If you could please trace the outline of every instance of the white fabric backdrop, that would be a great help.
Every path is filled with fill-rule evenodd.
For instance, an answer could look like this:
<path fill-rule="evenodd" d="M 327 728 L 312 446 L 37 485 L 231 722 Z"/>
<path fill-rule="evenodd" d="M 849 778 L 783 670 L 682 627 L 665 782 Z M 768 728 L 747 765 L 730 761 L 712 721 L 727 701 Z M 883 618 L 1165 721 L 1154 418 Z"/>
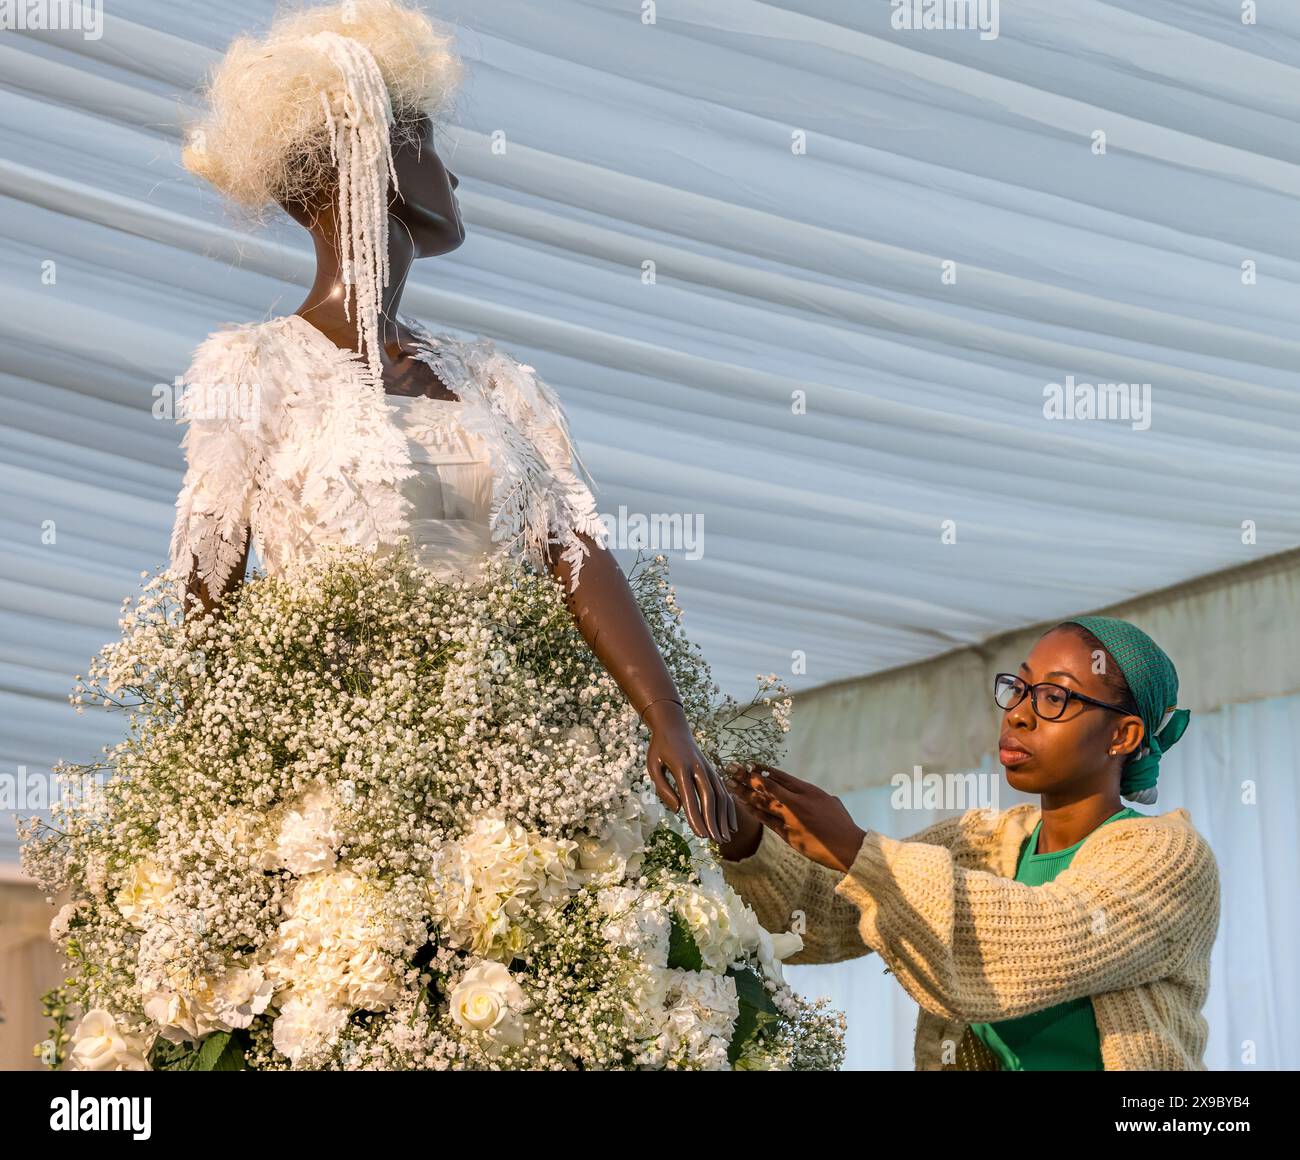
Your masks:
<path fill-rule="evenodd" d="M 1184 807 L 1213 848 L 1220 870 L 1221 920 L 1211 959 L 1211 987 L 1204 1014 L 1211 1028 L 1204 1062 L 1210 1070 L 1300 1069 L 1300 992 L 1294 984 L 1300 953 L 1300 929 L 1295 920 L 1294 888 L 1300 880 L 1300 859 L 1295 840 L 1300 803 L 1295 754 L 1300 748 L 1300 695 L 1202 713 L 1164 762 L 1158 803 L 1134 807 L 1147 814 Z M 882 961 L 874 954 L 844 963 L 786 968 L 787 978 L 807 997 L 826 996 L 849 1017 L 849 1051 L 845 1066 L 854 1069 L 910 1069 L 912 1045 L 917 1007 L 893 978 L 884 974 Z M 907 837 L 945 814 L 933 811 L 899 811 L 890 807 L 890 787 L 884 786 L 844 796 L 859 825 L 897 837 Z M 1029 799 L 1002 783 L 998 803 L 1001 809 Z M 981 768 L 1001 780 L 1001 770 L 991 759 Z M 1242 800 L 1248 788 L 1254 788 L 1254 804 Z"/>
<path fill-rule="evenodd" d="M 1013 626 L 1120 598 L 1300 543 L 1300 407 L 1294 370 L 1300 350 L 1300 144 L 1293 130 L 1300 76 L 1300 10 L 1273 4 L 1248 28 L 1220 0 L 1003 0 L 998 40 L 957 32 L 891 32 L 887 0 L 673 0 L 648 27 L 630 0 L 448 0 L 429 7 L 460 24 L 471 76 L 446 136 L 472 236 L 460 253 L 420 267 L 405 305 L 433 323 L 493 334 L 558 384 L 608 510 L 703 516 L 705 557 L 677 565 L 689 625 L 730 689 L 806 656 L 803 688 L 908 662 Z M 4 759 L 47 764 L 67 678 L 113 627 L 114 605 L 162 555 L 179 473 L 175 428 L 149 417 L 150 388 L 182 370 L 195 343 L 218 324 L 294 310 L 309 263 L 296 226 L 247 235 L 177 163 L 178 119 L 186 94 L 235 31 L 265 22 L 270 4 L 115 1 L 102 38 L 0 32 L 0 394 L 7 418 L 0 475 L 0 629 L 6 665 Z M 1041 388 L 1066 377 L 1153 383 L 1154 425 L 1044 421 Z M 56 521 L 58 545 L 39 542 L 41 521 Z M 1257 521 L 1258 544 L 1241 544 L 1241 521 Z M 1244 260 L 1258 262 L 1259 284 L 1242 286 Z M 1094 129 L 1109 134 L 1104 158 L 1089 148 Z M 957 262 L 957 285 L 941 283 L 941 261 Z M 793 389 L 806 391 L 807 414 L 790 413 Z M 807 133 L 807 155 L 791 154 L 793 131 Z M 957 544 L 939 542 L 943 520 L 955 521 Z M 644 260 L 656 262 L 656 285 L 641 284 Z"/>
<path fill-rule="evenodd" d="M 1300 544 L 1297 365 L 1300 348 L 1300 141 L 1294 132 L 1300 76 L 1300 9 L 1264 4 L 1253 28 L 1222 0 L 1002 0 L 1000 36 L 890 31 L 888 0 L 671 0 L 647 27 L 634 0 L 439 0 L 430 10 L 459 24 L 472 78 L 446 134 L 472 237 L 457 255 L 419 268 L 403 305 L 433 324 L 493 335 L 560 388 L 607 511 L 696 514 L 705 521 L 705 556 L 675 566 L 688 624 L 727 687 L 742 693 L 755 670 L 787 672 L 796 649 L 807 659 L 796 688 L 879 671 L 1021 626 L 1110 602 Z M 294 310 L 311 266 L 295 227 L 247 234 L 176 163 L 184 97 L 235 31 L 266 22 L 270 3 L 114 0 L 102 40 L 0 30 L 0 773 L 88 755 L 115 734 L 114 721 L 73 717 L 64 700 L 72 676 L 115 630 L 116 607 L 142 569 L 162 563 L 180 469 L 175 427 L 151 418 L 151 387 L 180 373 L 195 343 L 216 326 Z M 1235 1006 L 1210 1012 L 1222 1064 L 1240 1039 L 1299 1029 L 1278 968 L 1296 953 L 1294 931 L 1268 934 L 1263 919 L 1295 880 L 1291 813 L 1194 815 L 1241 883 L 1232 912 Z M 1066 378 L 1152 383 L 1154 425 L 1044 421 L 1041 389 Z M 1296 737 L 1295 701 L 1225 709 L 1223 761 L 1276 771 Z M 890 1056 L 863 1055 L 883 1005 L 856 1008 L 855 1062 L 905 1063 L 911 1019 L 898 1017 Z M 1183 742 L 1182 755 L 1210 744 L 1203 725 Z M 1230 724 L 1254 715 L 1273 721 L 1265 733 Z M 791 391 L 806 392 L 807 414 L 791 413 Z M 1090 150 L 1094 130 L 1108 134 L 1104 157 Z M 1258 284 L 1242 284 L 1245 261 L 1257 262 Z M 957 543 L 940 543 L 944 520 L 955 521 Z M 0 860 L 13 855 L 8 825 L 0 833 Z"/>

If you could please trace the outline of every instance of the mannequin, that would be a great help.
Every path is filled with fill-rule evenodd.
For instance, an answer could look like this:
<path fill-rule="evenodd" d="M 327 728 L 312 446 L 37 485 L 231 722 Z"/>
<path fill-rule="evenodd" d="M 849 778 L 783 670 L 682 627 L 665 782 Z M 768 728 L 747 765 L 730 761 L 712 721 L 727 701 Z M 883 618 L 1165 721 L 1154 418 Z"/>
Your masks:
<path fill-rule="evenodd" d="M 674 812 L 683 809 L 694 833 L 725 843 L 737 828 L 736 808 L 720 777 L 697 748 L 674 684 L 620 566 L 609 551 L 583 535 L 588 552 L 576 587 L 571 586 L 570 566 L 552 549 L 549 570 L 563 585 L 567 605 L 583 637 L 651 731 L 647 767 L 661 801 Z M 379 355 L 384 393 L 401 396 L 427 395 L 437 399 L 456 398 L 430 367 L 412 354 L 413 336 L 397 319 L 401 295 L 412 261 L 455 251 L 465 238 L 455 191 L 460 181 L 446 169 L 434 146 L 432 121 L 425 115 L 411 132 L 391 134 L 394 184 L 389 180 L 387 247 L 389 277 L 383 288 L 379 320 Z M 316 279 L 297 313 L 343 350 L 360 350 L 360 310 L 350 304 L 339 253 L 336 189 L 323 188 L 302 199 L 279 202 L 286 212 L 311 233 L 317 257 Z M 189 578 L 188 591 L 210 613 L 216 605 L 194 571 Z M 240 584 L 247 566 L 249 536 L 223 596 Z"/>

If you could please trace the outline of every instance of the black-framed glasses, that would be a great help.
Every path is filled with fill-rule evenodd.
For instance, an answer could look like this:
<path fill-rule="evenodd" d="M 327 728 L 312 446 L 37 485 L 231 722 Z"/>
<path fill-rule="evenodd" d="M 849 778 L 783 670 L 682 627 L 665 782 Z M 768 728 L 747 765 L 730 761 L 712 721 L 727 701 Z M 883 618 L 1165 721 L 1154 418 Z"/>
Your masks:
<path fill-rule="evenodd" d="M 1107 703 L 1053 683 L 1043 682 L 1031 685 L 1018 676 L 1010 673 L 1000 673 L 995 676 L 993 691 L 995 703 L 1005 711 L 1013 709 L 1029 695 L 1034 712 L 1044 720 L 1057 720 L 1064 714 L 1071 701 L 1080 701 L 1127 715 L 1130 711 L 1120 706 Z"/>

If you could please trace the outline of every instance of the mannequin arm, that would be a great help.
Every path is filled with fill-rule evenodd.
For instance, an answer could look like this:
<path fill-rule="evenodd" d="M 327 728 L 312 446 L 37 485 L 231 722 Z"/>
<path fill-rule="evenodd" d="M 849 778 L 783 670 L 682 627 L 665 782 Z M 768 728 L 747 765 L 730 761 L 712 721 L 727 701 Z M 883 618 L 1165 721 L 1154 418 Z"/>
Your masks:
<path fill-rule="evenodd" d="M 662 802 L 675 811 L 684 807 L 689 824 L 697 835 L 726 842 L 738 824 L 734 805 L 722 781 L 696 745 L 671 676 L 659 652 L 625 576 L 613 555 L 584 534 L 579 535 L 590 551 L 582 563 L 578 586 L 571 592 L 571 567 L 562 559 L 558 546 L 553 546 L 548 561 L 552 574 L 561 582 L 569 611 L 587 643 L 652 732 L 647 765 Z M 672 773 L 672 784 L 663 773 L 664 766 Z"/>
<path fill-rule="evenodd" d="M 220 603 L 212 597 L 199 575 L 197 558 L 191 554 L 192 563 L 186 586 L 187 596 L 193 601 L 197 601 L 205 614 L 210 614 Z M 223 598 L 235 590 L 243 581 L 248 563 L 251 538 L 251 531 L 245 535 L 244 548 L 238 563 L 232 570 L 223 587 L 221 594 Z"/>

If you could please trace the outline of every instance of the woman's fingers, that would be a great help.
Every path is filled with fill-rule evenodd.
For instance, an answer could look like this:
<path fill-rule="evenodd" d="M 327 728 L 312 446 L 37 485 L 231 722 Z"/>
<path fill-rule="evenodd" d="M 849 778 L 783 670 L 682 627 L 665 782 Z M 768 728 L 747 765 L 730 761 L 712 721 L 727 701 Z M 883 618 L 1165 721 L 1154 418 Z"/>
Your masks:
<path fill-rule="evenodd" d="M 765 775 L 763 779 L 790 793 L 800 793 L 807 787 L 807 783 L 791 774 L 778 768 L 760 763 L 755 763 L 760 771 Z"/>
<path fill-rule="evenodd" d="M 775 819 L 780 821 L 782 825 L 787 825 L 792 819 L 792 815 L 786 805 L 778 799 L 760 790 L 747 790 L 742 788 L 740 793 L 748 808 L 762 819 Z"/>
<path fill-rule="evenodd" d="M 764 775 L 762 770 L 771 770 L 772 766 L 765 766 L 757 762 L 751 762 L 740 767 L 741 772 L 732 779 L 738 790 L 745 795 L 746 800 L 752 800 L 755 793 L 780 800 L 793 802 L 798 796 L 798 791 L 790 787 L 788 780 L 784 780 L 788 775 L 783 774 L 783 779 L 777 779 L 775 775 Z M 781 771 L 775 769 L 774 774 Z"/>
<path fill-rule="evenodd" d="M 759 780 L 778 786 L 792 793 L 798 793 L 808 784 L 776 767 L 760 762 L 730 762 L 726 767 L 729 774 L 738 780 L 752 783 Z"/>

